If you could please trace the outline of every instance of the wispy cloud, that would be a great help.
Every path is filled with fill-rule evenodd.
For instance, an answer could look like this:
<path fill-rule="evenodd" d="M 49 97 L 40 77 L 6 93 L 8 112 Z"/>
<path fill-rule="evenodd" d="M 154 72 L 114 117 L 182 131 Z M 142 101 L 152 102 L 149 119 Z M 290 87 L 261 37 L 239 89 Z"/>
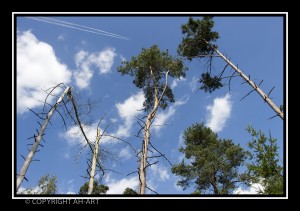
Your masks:
<path fill-rule="evenodd" d="M 82 50 L 78 52 L 75 56 L 75 63 L 77 67 L 77 71 L 74 74 L 76 84 L 81 89 L 89 87 L 90 81 L 93 75 L 93 71 L 92 67 L 96 67 L 98 70 L 100 75 L 101 74 L 105 74 L 109 73 L 114 62 L 114 59 L 117 54 L 115 53 L 115 49 L 113 48 L 107 48 L 99 52 L 90 53 Z"/>
<path fill-rule="evenodd" d="M 172 105 L 166 111 L 162 111 L 158 112 L 156 118 L 153 123 L 153 127 L 154 132 L 158 133 L 163 127 L 171 118 L 176 112 L 176 109 L 180 106 L 186 104 L 189 99 L 188 97 L 185 97 L 180 100 L 177 101 Z"/>
<path fill-rule="evenodd" d="M 65 40 L 65 34 L 61 34 L 58 36 L 58 40 Z"/>
<path fill-rule="evenodd" d="M 152 173 L 152 175 L 158 177 L 158 180 L 161 181 L 165 181 L 169 179 L 170 178 L 170 174 L 168 172 L 167 168 L 157 164 L 155 165 L 150 166 L 150 170 Z"/>
<path fill-rule="evenodd" d="M 117 34 L 112 33 L 102 30 L 90 27 L 69 22 L 47 17 L 26 17 L 29 19 L 46 23 L 60 26 L 74 29 L 82 31 L 96 34 L 101 35 L 107 36 L 115 38 L 128 40 L 128 38 Z"/>
<path fill-rule="evenodd" d="M 122 62 L 125 61 L 127 61 L 127 59 L 122 55 L 120 55 L 120 58 Z"/>
<path fill-rule="evenodd" d="M 77 126 L 72 126 L 74 127 L 70 127 L 65 133 L 60 134 L 60 138 L 61 137 L 68 142 L 67 143 L 71 146 L 74 146 L 79 144 L 84 145 L 86 144 L 86 142 L 80 130 Z M 85 125 L 83 125 L 83 127 L 85 132 L 90 142 L 95 142 L 95 138 L 97 134 L 97 127 L 98 123 L 95 123 L 89 126 Z M 114 144 L 120 142 L 117 140 L 107 136 L 103 136 L 105 137 L 102 137 L 99 144 Z M 100 128 L 100 131 L 103 131 L 103 128 Z"/>
<path fill-rule="evenodd" d="M 214 132 L 220 132 L 225 126 L 226 121 L 230 118 L 232 107 L 232 103 L 230 100 L 230 94 L 226 94 L 224 97 L 216 98 L 214 100 L 212 105 L 207 106 L 207 108 L 206 108 L 209 112 L 209 118 L 208 118 L 206 126 L 210 127 Z"/>
<path fill-rule="evenodd" d="M 190 82 L 189 81 L 189 86 L 192 91 L 192 92 L 196 91 L 197 88 L 198 78 L 194 76 Z"/>
<path fill-rule="evenodd" d="M 171 85 L 170 88 L 173 89 L 178 86 L 179 83 L 182 82 L 186 81 L 186 79 L 181 76 L 178 80 L 178 78 L 174 79 L 173 80 Z"/>
<path fill-rule="evenodd" d="M 55 54 L 53 47 L 45 42 L 39 41 L 31 31 L 26 31 L 17 33 L 17 104 L 17 113 L 23 113 L 27 111 L 27 107 L 32 108 L 43 105 L 43 103 L 39 102 L 44 100 L 46 96 L 46 93 L 42 91 L 54 86 L 60 83 L 69 83 L 71 79 L 71 73 L 67 66 L 67 65 L 61 63 Z M 53 99 L 51 96 L 48 103 L 51 103 Z"/>
<path fill-rule="evenodd" d="M 119 152 L 119 157 L 123 159 L 123 161 L 126 160 L 130 159 L 132 157 L 132 153 L 131 155 L 130 150 L 128 146 L 124 147 L 126 148 L 121 149 L 120 154 Z"/>

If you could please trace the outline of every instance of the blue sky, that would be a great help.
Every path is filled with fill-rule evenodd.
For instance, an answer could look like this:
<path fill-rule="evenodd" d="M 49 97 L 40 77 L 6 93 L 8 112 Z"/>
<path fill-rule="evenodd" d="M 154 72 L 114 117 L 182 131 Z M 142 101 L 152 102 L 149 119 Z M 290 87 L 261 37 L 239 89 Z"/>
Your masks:
<path fill-rule="evenodd" d="M 49 23 L 19 16 L 16 23 L 17 35 L 17 115 L 16 146 L 17 172 L 19 172 L 23 162 L 21 155 L 27 156 L 26 144 L 31 143 L 27 138 L 33 136 L 38 125 L 36 116 L 27 110 L 27 106 L 37 112 L 41 111 L 42 105 L 39 101 L 45 96 L 42 90 L 51 87 L 56 83 L 63 82 L 73 87 L 79 98 L 79 102 L 85 103 L 88 98 L 98 103 L 93 106 L 91 116 L 94 121 L 87 131 L 92 140 L 96 135 L 94 124 L 97 124 L 100 118 L 105 115 L 102 128 L 109 124 L 108 133 L 116 135 L 128 141 L 136 148 L 141 148 L 141 142 L 133 136 L 139 129 L 135 117 L 144 116 L 140 110 L 144 99 L 142 91 L 135 87 L 130 76 L 121 76 L 116 70 L 123 60 L 129 60 L 140 53 L 142 48 L 148 48 L 155 44 L 175 56 L 177 48 L 182 38 L 180 26 L 188 21 L 188 16 L 174 17 L 163 16 L 159 17 L 140 17 L 136 16 L 112 17 L 101 16 L 95 17 L 63 17 L 58 16 L 50 18 L 106 31 L 120 36 L 106 36 L 63 26 Z M 261 98 L 257 93 L 253 93 L 241 102 L 240 99 L 251 90 L 247 84 L 241 85 L 242 80 L 238 77 L 232 80 L 230 94 L 227 86 L 210 94 L 197 90 L 199 76 L 206 70 L 207 66 L 204 61 L 185 62 L 189 69 L 186 78 L 179 80 L 170 79 L 168 84 L 172 87 L 176 102 L 170 105 L 163 111 L 158 112 L 157 124 L 168 123 L 162 127 L 155 127 L 152 131 L 152 143 L 174 163 L 178 163 L 183 155 L 177 151 L 182 142 L 181 135 L 186 128 L 197 122 L 203 122 L 217 132 L 220 138 L 228 138 L 244 147 L 251 138 L 245 129 L 248 124 L 265 132 L 271 131 L 273 137 L 278 139 L 281 159 L 283 159 L 283 121 L 279 118 L 267 119 L 275 115 L 273 111 Z M 276 105 L 283 105 L 283 73 L 283 17 L 224 17 L 215 17 L 215 30 L 219 32 L 220 38 L 217 42 L 220 51 L 227 55 L 246 74 L 257 83 L 264 79 L 261 88 L 267 93 L 275 85 L 271 96 Z M 34 187 L 41 176 L 48 174 L 58 176 L 58 193 L 78 193 L 80 186 L 87 180 L 80 176 L 87 176 L 86 171 L 87 167 L 86 160 L 90 155 L 84 150 L 81 154 L 81 147 L 76 145 L 84 140 L 77 134 L 78 129 L 72 126 L 65 129 L 59 115 L 55 114 L 52 121 L 52 125 L 47 128 L 44 147 L 33 158 L 41 160 L 31 164 L 27 173 L 28 182 L 23 181 L 22 188 Z M 110 187 L 109 193 L 122 193 L 127 186 L 137 190 L 137 174 L 126 175 L 137 170 L 138 164 L 132 151 L 124 143 L 105 138 L 99 146 L 113 152 L 115 159 L 106 159 L 104 166 L 122 173 L 107 172 L 102 182 Z M 147 179 L 149 187 L 162 194 L 177 194 L 192 193 L 193 187 L 184 191 L 175 185 L 178 179 L 171 172 L 171 167 L 167 162 L 160 159 L 158 165 L 147 170 Z M 212 66 L 215 73 L 220 72 L 226 63 L 216 58 Z M 226 75 L 230 75 L 228 67 Z"/>

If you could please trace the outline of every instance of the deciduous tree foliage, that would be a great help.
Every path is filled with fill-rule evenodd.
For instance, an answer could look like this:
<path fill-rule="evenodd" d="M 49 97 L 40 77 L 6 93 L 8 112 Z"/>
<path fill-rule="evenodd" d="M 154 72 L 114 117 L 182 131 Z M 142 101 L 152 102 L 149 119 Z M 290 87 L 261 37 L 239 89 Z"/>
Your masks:
<path fill-rule="evenodd" d="M 136 57 L 132 57 L 130 61 L 124 61 L 120 67 L 118 67 L 118 71 L 123 75 L 128 74 L 134 77 L 133 83 L 139 88 L 143 89 L 145 97 L 144 110 L 148 113 L 146 121 L 143 127 L 144 137 L 141 154 L 139 172 L 139 194 L 144 194 L 147 187 L 146 182 L 146 168 L 152 165 L 147 163 L 148 153 L 148 148 L 150 141 L 150 128 L 159 107 L 165 109 L 169 102 L 175 102 L 174 97 L 171 89 L 168 84 L 168 76 L 177 78 L 184 77 L 186 69 L 182 61 L 169 55 L 168 51 L 160 51 L 157 45 L 154 45 L 147 49 L 143 48 L 141 53 Z"/>
<path fill-rule="evenodd" d="M 249 148 L 250 161 L 253 161 L 247 165 L 253 184 L 258 182 L 263 185 L 264 189 L 259 192 L 266 194 L 284 194 L 284 190 L 283 169 L 279 164 L 279 156 L 278 151 L 279 147 L 277 146 L 276 139 L 271 136 L 267 137 L 265 135 L 261 130 L 257 131 L 251 126 L 247 126 L 247 130 L 253 138 L 248 144 Z"/>
<path fill-rule="evenodd" d="M 213 132 L 210 128 L 206 127 L 202 124 L 195 123 L 184 131 L 183 137 L 185 146 L 180 148 L 179 151 L 185 154 L 185 158 L 189 161 L 182 160 L 182 162 L 172 167 L 172 173 L 181 177 L 177 184 L 185 189 L 192 185 L 196 188 L 194 194 L 231 194 L 238 184 L 241 185 L 248 185 L 246 174 L 239 172 L 239 167 L 242 165 L 246 158 L 246 153 L 238 144 L 234 144 L 232 140 L 222 139 L 218 139 L 217 134 Z"/>
<path fill-rule="evenodd" d="M 92 193 L 91 194 L 97 195 L 106 194 L 106 193 L 109 189 L 109 187 L 102 184 L 99 184 L 98 181 L 94 180 L 94 181 L 93 185 L 94 184 Z M 89 182 L 84 183 L 80 188 L 79 194 L 88 194 L 89 184 Z"/>

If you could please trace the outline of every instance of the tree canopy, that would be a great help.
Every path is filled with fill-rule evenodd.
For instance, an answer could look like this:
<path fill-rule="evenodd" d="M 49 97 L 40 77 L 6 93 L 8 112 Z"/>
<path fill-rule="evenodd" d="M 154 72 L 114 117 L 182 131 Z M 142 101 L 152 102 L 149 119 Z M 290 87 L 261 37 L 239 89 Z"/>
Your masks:
<path fill-rule="evenodd" d="M 185 76 L 185 72 L 187 69 L 183 64 L 182 60 L 173 57 L 166 51 L 161 51 L 157 45 L 153 45 L 153 46 L 147 49 L 143 48 L 141 53 L 136 57 L 132 57 L 130 61 L 123 61 L 121 66 L 117 70 L 123 75 L 128 74 L 134 77 L 133 83 L 139 88 L 142 88 L 144 92 L 146 98 L 144 103 L 145 111 L 152 109 L 154 104 L 155 98 L 155 88 L 157 88 L 159 97 L 162 93 L 165 85 L 165 80 L 164 78 L 167 71 L 169 76 L 177 78 Z M 159 106 L 163 109 L 167 108 L 168 102 L 175 102 L 174 97 L 171 88 L 167 85 L 164 95 L 161 100 Z"/>
<path fill-rule="evenodd" d="M 51 195 L 56 194 L 57 190 L 57 177 L 55 176 L 50 177 L 48 173 L 47 175 L 41 177 L 38 182 L 37 186 L 33 188 L 29 188 L 21 192 L 21 194 L 40 194 Z"/>
<path fill-rule="evenodd" d="M 248 166 L 249 173 L 251 176 L 253 183 L 261 183 L 265 189 L 259 191 L 260 193 L 267 194 L 284 194 L 283 168 L 279 164 L 279 156 L 278 151 L 279 147 L 277 146 L 276 139 L 271 137 L 271 133 L 268 138 L 265 135 L 261 130 L 257 131 L 251 126 L 247 126 L 247 130 L 253 138 L 248 144 L 249 148 L 250 161 L 252 161 Z"/>
<path fill-rule="evenodd" d="M 109 189 L 109 187 L 102 184 L 99 184 L 98 181 L 94 181 L 94 183 L 93 190 L 91 194 L 97 195 L 106 194 L 106 193 Z M 84 183 L 80 188 L 79 194 L 88 194 L 88 190 L 89 182 Z"/>
<path fill-rule="evenodd" d="M 124 191 L 123 194 L 126 195 L 137 195 L 138 193 L 132 189 L 127 187 Z"/>
<path fill-rule="evenodd" d="M 185 189 L 192 184 L 196 185 L 194 194 L 205 193 L 212 194 L 231 194 L 238 184 L 243 185 L 241 184 L 247 185 L 246 175 L 242 173 L 239 173 L 239 167 L 242 165 L 246 158 L 246 153 L 239 145 L 234 144 L 232 140 L 218 139 L 217 134 L 213 132 L 210 128 L 206 127 L 202 124 L 195 123 L 184 131 L 183 137 L 185 146 L 180 148 L 179 151 L 185 154 L 185 158 L 188 159 L 188 162 L 183 159 L 182 162 L 172 167 L 172 171 L 175 175 L 179 175 L 180 179 L 177 184 Z"/>
<path fill-rule="evenodd" d="M 212 31 L 214 24 L 213 18 L 210 16 L 204 16 L 202 20 L 197 20 L 190 17 L 187 24 L 183 24 L 181 27 L 182 31 L 182 34 L 187 35 L 182 40 L 178 48 L 178 54 L 184 57 L 186 57 L 189 61 L 196 57 L 204 57 L 213 53 L 214 51 L 213 47 L 217 49 L 217 44 L 214 44 L 219 37 L 218 32 Z"/>

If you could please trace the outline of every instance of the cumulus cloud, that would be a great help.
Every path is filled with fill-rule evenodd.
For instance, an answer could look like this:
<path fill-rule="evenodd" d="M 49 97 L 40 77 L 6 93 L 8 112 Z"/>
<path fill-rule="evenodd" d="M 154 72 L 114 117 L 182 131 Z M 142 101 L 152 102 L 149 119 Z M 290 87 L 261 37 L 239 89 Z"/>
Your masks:
<path fill-rule="evenodd" d="M 225 126 L 226 121 L 230 118 L 232 107 L 232 103 L 230 100 L 230 94 L 226 94 L 224 97 L 216 98 L 214 100 L 212 105 L 207 106 L 207 108 L 206 108 L 209 112 L 209 118 L 208 118 L 206 126 L 210 127 L 214 132 L 220 132 Z"/>
<path fill-rule="evenodd" d="M 264 188 L 261 184 L 257 183 L 255 183 L 253 184 L 248 188 L 246 189 L 239 188 L 237 189 L 232 193 L 237 194 L 259 194 L 259 190 L 264 190 Z"/>
<path fill-rule="evenodd" d="M 153 126 L 155 127 L 152 127 L 154 131 L 154 132 L 158 133 L 163 127 L 163 125 L 167 123 L 167 122 L 176 112 L 177 107 L 178 107 L 186 103 L 189 99 L 190 98 L 186 97 L 182 99 L 177 101 L 172 105 L 166 111 L 162 111 L 158 112 L 156 118 L 153 123 Z"/>
<path fill-rule="evenodd" d="M 136 116 L 142 113 L 143 106 L 143 102 L 146 100 L 142 91 L 139 91 L 137 94 L 133 95 L 128 98 L 122 103 L 117 103 L 116 106 L 119 115 L 122 119 L 124 122 L 124 124 L 119 126 L 119 127 L 116 133 L 116 136 L 121 137 L 128 137 L 132 126 L 134 121 L 135 116 Z"/>
<path fill-rule="evenodd" d="M 117 55 L 114 48 L 107 48 L 99 52 L 90 53 L 86 51 L 82 50 L 81 50 L 76 54 L 74 59 L 77 69 L 74 75 L 76 83 L 77 86 L 82 89 L 87 88 L 93 75 L 93 67 L 97 67 L 95 68 L 98 69 L 99 74 L 105 74 L 109 73 L 114 62 L 114 59 Z"/>
<path fill-rule="evenodd" d="M 27 107 L 32 108 L 43 105 L 40 101 L 45 99 L 46 95 L 42 90 L 45 90 L 58 84 L 59 83 L 69 83 L 71 79 L 71 72 L 65 64 L 62 64 L 56 56 L 54 50 L 52 46 L 44 42 L 38 40 L 34 34 L 30 31 L 26 31 L 22 32 L 18 32 L 17 37 L 17 107 L 17 113 L 23 113 L 27 111 Z M 51 96 L 48 103 L 51 103 L 53 99 Z"/>
<path fill-rule="evenodd" d="M 114 180 L 108 183 L 107 184 L 108 188 L 109 186 L 109 191 L 108 189 L 107 194 L 122 194 L 127 187 L 132 188 L 130 189 L 136 190 L 138 186 L 138 177 L 132 177 L 130 178 L 124 178 L 120 180 L 116 181 Z"/>

